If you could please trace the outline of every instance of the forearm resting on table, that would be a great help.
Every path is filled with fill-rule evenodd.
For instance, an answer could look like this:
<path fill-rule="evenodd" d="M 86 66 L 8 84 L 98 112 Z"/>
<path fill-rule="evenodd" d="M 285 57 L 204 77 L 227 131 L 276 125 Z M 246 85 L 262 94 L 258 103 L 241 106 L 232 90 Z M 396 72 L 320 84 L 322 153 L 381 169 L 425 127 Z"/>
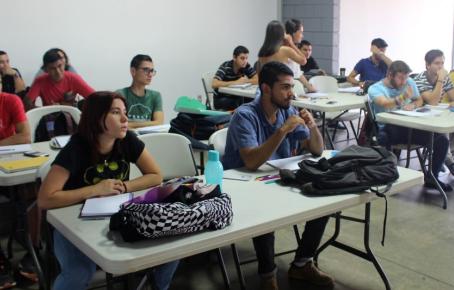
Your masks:
<path fill-rule="evenodd" d="M 277 148 L 285 137 L 287 135 L 281 127 L 263 144 L 255 148 L 244 148 L 240 149 L 240 154 L 242 159 L 245 164 L 245 167 L 250 170 L 255 171 L 269 159 L 273 153 Z"/>
<path fill-rule="evenodd" d="M 43 186 L 38 194 L 38 206 L 43 209 L 47 209 L 58 208 L 67 206 L 79 203 L 89 198 L 97 196 L 94 190 L 94 185 L 86 186 L 78 189 L 70 190 L 60 190 L 50 193 L 46 192 L 46 190 Z"/>
<path fill-rule="evenodd" d="M 128 181 L 123 181 L 126 186 L 126 191 L 129 192 L 133 192 L 145 189 L 161 184 L 163 180 L 161 175 L 160 174 L 150 173 Z"/>

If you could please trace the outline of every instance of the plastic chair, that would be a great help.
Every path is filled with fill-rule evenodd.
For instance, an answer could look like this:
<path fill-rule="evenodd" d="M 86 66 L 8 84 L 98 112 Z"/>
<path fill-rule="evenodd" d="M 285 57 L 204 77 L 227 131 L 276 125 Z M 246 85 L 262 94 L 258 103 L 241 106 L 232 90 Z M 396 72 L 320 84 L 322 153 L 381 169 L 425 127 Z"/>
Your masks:
<path fill-rule="evenodd" d="M 304 95 L 305 94 L 305 90 L 303 85 L 299 80 L 295 79 L 294 82 L 293 92 L 295 97 L 299 97 Z"/>
<path fill-rule="evenodd" d="M 339 121 L 344 124 L 344 122 L 349 122 L 350 125 L 356 141 L 358 139 L 358 134 L 353 123 L 354 120 L 358 120 L 358 125 L 361 117 L 361 111 L 351 111 L 343 112 L 327 112 L 325 115 L 327 120 L 335 120 Z M 338 85 L 337 81 L 334 77 L 330 76 L 313 76 L 309 81 L 317 90 L 318 92 L 323 93 L 338 93 Z M 333 133 L 332 139 L 334 140 L 337 130 L 337 126 Z M 347 140 L 349 140 L 349 133 L 347 129 Z"/>
<path fill-rule="evenodd" d="M 208 144 L 213 146 L 214 150 L 218 151 L 219 153 L 220 158 L 224 155 L 225 151 L 226 142 L 228 130 L 228 128 L 224 128 L 213 133 L 210 137 L 208 141 Z"/>
<path fill-rule="evenodd" d="M 411 144 L 412 129 L 410 129 L 408 133 L 408 144 L 397 144 L 391 146 L 391 151 L 397 151 L 406 150 L 406 163 L 405 167 L 409 168 L 411 156 L 411 151 L 416 151 L 419 162 L 422 170 L 425 175 L 426 173 L 426 169 L 425 162 L 427 158 L 428 150 L 423 146 L 415 144 Z M 368 132 L 371 136 L 373 141 L 373 145 L 378 145 L 378 126 L 375 119 L 375 115 L 373 113 L 369 99 L 365 102 L 366 116 L 367 120 L 372 123 L 371 129 L 372 127 L 372 132 Z M 420 150 L 423 149 L 423 152 Z"/>
<path fill-rule="evenodd" d="M 80 120 L 81 111 L 74 107 L 63 105 L 53 105 L 51 106 L 46 106 L 32 109 L 26 112 L 27 118 L 30 126 L 31 136 L 31 142 L 33 143 L 35 140 L 35 131 L 42 117 L 48 114 L 61 111 L 70 113 L 77 125 Z"/>
<path fill-rule="evenodd" d="M 317 90 L 317 92 L 324 93 L 337 93 L 338 89 L 338 85 L 337 81 L 334 77 L 330 76 L 315 76 L 311 78 L 310 77 L 309 83 L 313 85 Z"/>
<path fill-rule="evenodd" d="M 43 230 L 41 236 L 44 242 L 45 256 L 45 261 L 44 268 L 46 271 L 44 272 L 46 285 L 51 285 L 54 278 L 57 275 L 58 263 L 54 254 L 53 249 L 53 227 L 47 222 L 46 217 L 46 211 L 43 211 L 42 218 Z M 51 158 L 39 168 L 36 173 L 36 180 L 37 184 L 41 184 L 47 175 L 51 168 L 51 165 L 55 158 Z"/>
<path fill-rule="evenodd" d="M 187 176 L 194 176 L 198 175 L 198 172 L 192 150 L 191 142 L 185 137 L 179 134 L 167 133 L 154 133 L 150 134 L 141 135 L 137 137 L 145 143 L 145 148 L 149 151 L 160 167 L 164 180 L 168 180 L 176 177 Z M 135 165 L 131 167 L 130 179 L 134 178 L 142 175 L 142 174 Z"/>
<path fill-rule="evenodd" d="M 213 105 L 214 103 L 213 102 L 214 90 L 211 85 L 213 78 L 216 72 L 211 71 L 202 74 L 202 82 L 206 98 L 205 105 L 206 105 L 208 109 L 212 109 L 214 107 Z"/>

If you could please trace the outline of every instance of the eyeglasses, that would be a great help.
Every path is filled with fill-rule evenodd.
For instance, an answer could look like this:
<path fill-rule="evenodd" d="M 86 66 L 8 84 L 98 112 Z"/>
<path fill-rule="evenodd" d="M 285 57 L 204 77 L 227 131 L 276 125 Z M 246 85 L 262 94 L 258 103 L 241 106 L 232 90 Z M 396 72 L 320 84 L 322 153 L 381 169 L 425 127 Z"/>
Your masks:
<path fill-rule="evenodd" d="M 142 70 L 145 74 L 152 74 L 153 76 L 157 74 L 156 73 L 157 71 L 153 68 L 151 68 L 143 67 L 138 69 Z"/>

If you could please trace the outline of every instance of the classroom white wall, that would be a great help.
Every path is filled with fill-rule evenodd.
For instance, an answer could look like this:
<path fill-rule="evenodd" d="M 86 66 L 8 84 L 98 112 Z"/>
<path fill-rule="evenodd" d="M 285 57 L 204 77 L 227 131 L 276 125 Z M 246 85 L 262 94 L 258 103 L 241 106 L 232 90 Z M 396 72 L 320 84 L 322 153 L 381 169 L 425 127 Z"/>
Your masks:
<path fill-rule="evenodd" d="M 150 86 L 162 93 L 167 123 L 174 116 L 173 107 L 178 96 L 186 95 L 191 96 L 204 95 L 201 80 L 201 73 L 217 69 L 222 62 L 231 58 L 234 47 L 240 44 L 250 48 L 250 62 L 253 63 L 264 38 L 266 25 L 270 21 L 279 18 L 280 0 L 196 0 L 192 1 L 176 0 L 162 0 L 158 1 L 142 0 L 82 0 L 76 1 L 42 0 L 38 1 L 28 0 L 2 0 L 1 6 L 3 26 L 0 49 L 8 52 L 13 66 L 18 68 L 29 86 L 42 62 L 42 55 L 48 48 L 57 47 L 64 49 L 68 54 L 70 61 L 87 82 L 97 90 L 113 90 L 130 85 L 129 63 L 132 57 L 139 53 L 149 54 L 153 59 L 158 72 Z"/>
<path fill-rule="evenodd" d="M 347 68 L 347 73 L 352 70 L 358 60 L 370 55 L 370 43 L 373 38 L 380 37 L 386 40 L 388 44 L 387 55 L 394 60 L 402 60 L 408 63 L 414 72 L 419 72 L 425 70 L 424 55 L 429 49 L 441 49 L 445 55 L 445 68 L 450 70 L 452 66 L 453 40 L 454 0 L 383 0 L 379 1 L 373 0 L 340 0 L 340 6 L 339 66 Z"/>

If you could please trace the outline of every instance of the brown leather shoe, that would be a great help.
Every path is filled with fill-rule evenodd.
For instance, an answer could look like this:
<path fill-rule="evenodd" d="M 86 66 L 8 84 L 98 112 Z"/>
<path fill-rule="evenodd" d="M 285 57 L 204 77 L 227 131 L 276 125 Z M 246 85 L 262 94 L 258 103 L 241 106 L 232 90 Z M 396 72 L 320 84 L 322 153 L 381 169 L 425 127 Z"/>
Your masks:
<path fill-rule="evenodd" d="M 312 261 L 307 263 L 302 267 L 297 267 L 292 264 L 288 272 L 288 277 L 291 278 L 306 281 L 316 285 L 325 286 L 334 286 L 334 279 L 327 274 L 323 272 L 316 267 Z"/>
<path fill-rule="evenodd" d="M 260 284 L 260 290 L 276 290 L 280 289 L 278 287 L 276 275 L 268 278 L 262 278 Z"/>

